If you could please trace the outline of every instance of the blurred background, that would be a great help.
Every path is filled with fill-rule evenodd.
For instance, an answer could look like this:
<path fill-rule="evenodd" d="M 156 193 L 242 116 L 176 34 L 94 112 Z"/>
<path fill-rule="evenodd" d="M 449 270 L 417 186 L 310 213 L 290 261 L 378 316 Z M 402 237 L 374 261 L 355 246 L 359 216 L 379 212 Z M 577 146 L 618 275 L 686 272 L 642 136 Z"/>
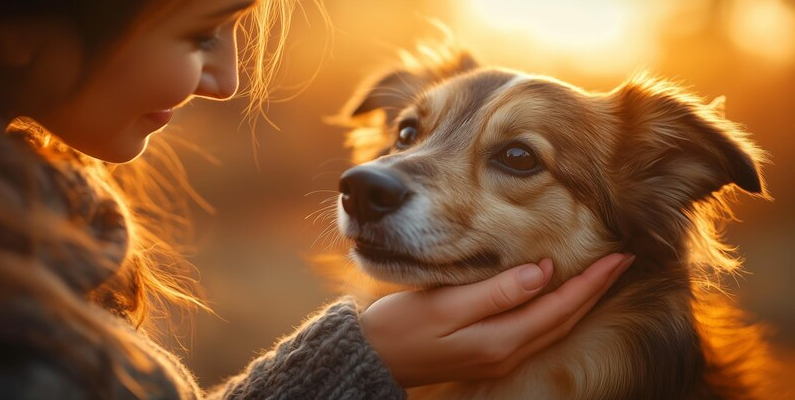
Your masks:
<path fill-rule="evenodd" d="M 339 175 L 349 166 L 342 129 L 324 123 L 324 117 L 336 114 L 364 77 L 397 61 L 399 49 L 414 49 L 419 40 L 443 41 L 444 35 L 432 20 L 446 25 L 459 45 L 470 51 L 482 63 L 553 76 L 589 90 L 608 91 L 635 72 L 646 70 L 679 81 L 708 99 L 724 94 L 727 98 L 727 118 L 744 124 L 760 146 L 772 152 L 772 161 L 764 170 L 773 202 L 740 195 L 735 210 L 740 221 L 727 227 L 728 242 L 738 246 L 749 273 L 738 280 L 737 299 L 756 319 L 772 326 L 772 339 L 785 364 L 781 377 L 795 377 L 795 183 L 792 176 L 795 169 L 795 2 L 778 0 L 583 1 L 407 0 L 333 0 L 324 5 L 333 27 L 325 26 L 323 15 L 314 3 L 305 2 L 295 11 L 283 67 L 274 96 L 267 113 L 272 125 L 261 119 L 254 133 L 260 147 L 254 147 L 250 127 L 241 121 L 246 99 L 222 103 L 198 100 L 180 112 L 164 137 L 185 138 L 201 146 L 201 152 L 177 147 L 194 188 L 215 208 L 214 214 L 195 208 L 195 252 L 191 258 L 201 272 L 201 280 L 219 317 L 201 313 L 194 318 L 194 330 L 182 338 L 179 352 L 206 388 L 237 372 L 264 348 L 269 348 L 278 337 L 291 332 L 306 315 L 337 295 L 313 271 L 308 258 L 327 250 L 331 240 L 321 237 L 325 229 L 334 229 L 333 221 L 305 219 L 334 195 Z"/>

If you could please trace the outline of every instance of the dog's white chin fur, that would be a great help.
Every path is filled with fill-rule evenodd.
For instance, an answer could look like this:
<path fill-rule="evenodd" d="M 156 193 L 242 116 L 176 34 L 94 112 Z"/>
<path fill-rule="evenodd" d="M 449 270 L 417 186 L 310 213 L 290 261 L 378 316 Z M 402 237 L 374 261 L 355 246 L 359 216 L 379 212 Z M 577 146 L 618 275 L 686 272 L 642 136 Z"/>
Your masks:
<path fill-rule="evenodd" d="M 381 281 L 403 285 L 419 287 L 431 287 L 449 285 L 457 285 L 473 283 L 486 279 L 500 272 L 503 268 L 497 264 L 492 267 L 482 266 L 471 266 L 454 264 L 446 265 L 436 260 L 428 260 L 428 264 L 413 263 L 407 260 L 392 262 L 378 262 L 358 254 L 354 248 L 349 252 L 359 269 L 376 279 Z M 401 211 L 400 215 L 394 216 L 400 223 L 391 224 L 393 234 L 400 238 L 411 237 L 410 232 L 415 231 L 421 231 L 430 218 L 430 205 L 428 199 L 418 197 Z M 361 235 L 360 228 L 345 212 L 340 201 L 337 202 L 337 222 L 339 231 L 345 238 L 352 239 Z M 450 260 L 463 259 L 472 254 L 456 254 L 449 246 L 446 253 L 436 254 Z M 410 249 L 410 242 L 408 248 L 403 250 L 421 260 L 425 258 Z M 454 240 L 448 238 L 442 241 L 448 243 Z"/>
<path fill-rule="evenodd" d="M 427 288 L 428 287 L 469 284 L 486 279 L 498 272 L 498 269 L 466 266 L 431 266 L 411 263 L 405 261 L 390 263 L 375 262 L 358 254 L 355 250 L 351 250 L 350 254 L 358 267 L 367 274 L 378 280 L 402 285 Z"/>

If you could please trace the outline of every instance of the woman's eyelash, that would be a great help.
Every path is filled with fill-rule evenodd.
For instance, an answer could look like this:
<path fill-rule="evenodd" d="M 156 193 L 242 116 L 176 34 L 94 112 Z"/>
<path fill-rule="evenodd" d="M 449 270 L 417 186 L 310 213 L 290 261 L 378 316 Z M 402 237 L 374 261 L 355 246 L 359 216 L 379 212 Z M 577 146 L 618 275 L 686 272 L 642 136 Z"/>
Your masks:
<path fill-rule="evenodd" d="M 198 35 L 193 38 L 193 40 L 198 49 L 204 51 L 210 51 L 214 49 L 218 43 L 220 38 L 217 32 L 214 32 L 209 34 Z"/>

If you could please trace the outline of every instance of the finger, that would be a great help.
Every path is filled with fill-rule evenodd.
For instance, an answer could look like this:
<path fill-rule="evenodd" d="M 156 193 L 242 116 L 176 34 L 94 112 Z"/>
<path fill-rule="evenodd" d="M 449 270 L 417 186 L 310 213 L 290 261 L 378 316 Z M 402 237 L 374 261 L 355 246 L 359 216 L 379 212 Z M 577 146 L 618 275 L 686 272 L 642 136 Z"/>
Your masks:
<path fill-rule="evenodd" d="M 601 298 L 609 289 L 627 268 L 631 265 L 634 260 L 634 256 L 632 256 L 622 262 L 610 276 L 607 281 L 598 292 L 597 292 L 563 323 L 557 326 L 550 331 L 537 338 L 532 339 L 511 357 L 518 360 L 509 360 L 508 364 L 514 365 L 519 362 L 544 349 L 567 336 L 573 329 L 593 308 Z"/>
<path fill-rule="evenodd" d="M 551 260 L 544 258 L 538 265 L 528 264 L 513 268 L 503 272 L 487 280 L 471 284 L 441 288 L 434 294 L 438 311 L 456 325 L 450 330 L 456 330 L 496 314 L 501 313 L 521 305 L 534 297 L 550 279 L 553 268 Z"/>
<path fill-rule="evenodd" d="M 634 260 L 634 256 L 618 254 L 613 254 L 599 260 L 579 275 L 568 280 L 559 288 L 553 292 L 547 294 L 524 306 L 496 316 L 481 324 L 479 328 L 491 330 L 494 337 L 507 343 L 513 343 L 518 347 L 527 341 L 545 334 L 560 325 L 564 324 L 585 306 L 589 310 L 607 289 Z"/>
<path fill-rule="evenodd" d="M 521 329 L 525 329 L 522 320 L 528 306 L 499 316 L 502 321 L 495 325 L 493 320 L 472 327 L 486 328 L 491 332 L 485 332 L 480 328 L 478 333 L 473 333 L 474 329 L 467 331 L 470 336 L 469 341 L 474 338 L 487 336 L 500 345 L 498 349 L 491 352 L 495 354 L 488 357 L 493 361 L 488 365 L 484 365 L 478 374 L 485 374 L 484 377 L 498 377 L 506 374 L 532 355 L 544 350 L 567 335 L 572 329 L 594 306 L 602 296 L 634 260 L 634 256 L 624 257 L 616 268 L 609 274 L 607 279 L 596 292 L 563 322 L 556 325 L 552 324 L 548 331 L 539 333 L 534 332 L 525 336 L 521 333 Z M 511 323 L 511 319 L 503 317 L 509 314 L 515 314 L 517 323 Z M 591 267 L 595 267 L 605 262 L 600 260 Z M 517 325 L 520 333 L 511 337 L 512 332 L 517 332 Z M 534 304 L 542 299 L 538 299 Z M 504 321 L 509 321 L 508 325 Z"/>

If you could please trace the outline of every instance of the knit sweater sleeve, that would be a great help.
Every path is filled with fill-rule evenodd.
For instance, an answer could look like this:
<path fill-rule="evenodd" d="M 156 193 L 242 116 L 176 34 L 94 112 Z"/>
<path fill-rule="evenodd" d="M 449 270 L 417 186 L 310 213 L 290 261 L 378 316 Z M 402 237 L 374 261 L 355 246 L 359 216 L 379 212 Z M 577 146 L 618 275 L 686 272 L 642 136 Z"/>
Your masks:
<path fill-rule="evenodd" d="M 389 371 L 363 336 L 356 307 L 352 299 L 344 298 L 332 304 L 310 319 L 296 332 L 280 341 L 273 350 L 254 360 L 244 371 L 210 393 L 207 399 L 267 399 L 271 400 L 282 399 L 405 399 L 406 393 L 395 381 Z"/>

